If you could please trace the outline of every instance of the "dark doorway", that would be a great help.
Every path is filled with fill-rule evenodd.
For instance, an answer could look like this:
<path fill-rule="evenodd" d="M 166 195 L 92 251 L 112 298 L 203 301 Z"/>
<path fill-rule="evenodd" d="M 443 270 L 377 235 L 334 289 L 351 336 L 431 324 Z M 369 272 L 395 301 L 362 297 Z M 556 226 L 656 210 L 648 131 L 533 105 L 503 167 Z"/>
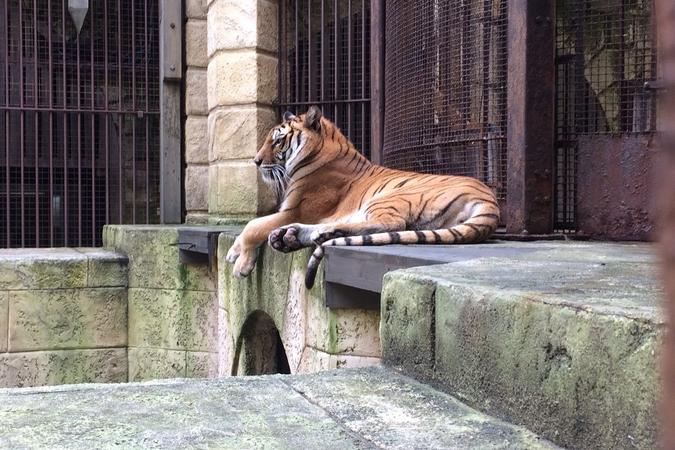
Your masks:
<path fill-rule="evenodd" d="M 280 374 L 291 374 L 290 367 L 279 332 L 271 317 L 262 311 L 255 311 L 249 315 L 242 328 L 241 333 L 237 341 L 237 345 L 232 373 L 234 375 L 257 375 Z"/>

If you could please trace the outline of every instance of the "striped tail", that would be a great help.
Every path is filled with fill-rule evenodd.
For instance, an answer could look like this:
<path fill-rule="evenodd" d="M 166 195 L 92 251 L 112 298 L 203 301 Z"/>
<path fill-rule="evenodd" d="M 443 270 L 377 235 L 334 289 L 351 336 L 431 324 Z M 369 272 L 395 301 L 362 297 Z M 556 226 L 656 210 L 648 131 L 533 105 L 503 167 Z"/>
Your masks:
<path fill-rule="evenodd" d="M 326 246 L 376 246 L 394 244 L 469 244 L 482 242 L 489 238 L 496 229 L 498 222 L 498 216 L 493 214 L 485 214 L 472 217 L 463 223 L 446 229 L 415 231 L 410 230 L 406 231 L 386 232 L 363 235 L 359 236 L 343 237 L 328 240 L 316 247 L 308 263 L 305 281 L 306 288 L 313 288 L 318 268 L 324 256 Z M 480 219 L 488 219 L 488 215 L 490 220 L 477 220 Z"/>

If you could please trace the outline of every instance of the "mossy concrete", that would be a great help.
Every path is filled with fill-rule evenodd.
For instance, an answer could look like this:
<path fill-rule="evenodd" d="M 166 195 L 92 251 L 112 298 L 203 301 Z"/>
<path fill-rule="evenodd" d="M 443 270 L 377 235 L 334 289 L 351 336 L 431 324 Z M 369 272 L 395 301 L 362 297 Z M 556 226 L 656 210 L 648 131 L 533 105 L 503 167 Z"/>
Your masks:
<path fill-rule="evenodd" d="M 21 353 L 8 353 L 0 354 L 0 387 L 25 387 L 81 383 L 118 383 L 127 381 L 127 348 L 107 348 L 105 349 L 94 349 L 47 351 L 37 351 Z"/>
<path fill-rule="evenodd" d="M 501 421 L 470 408 L 451 397 L 391 371 L 380 368 L 332 371 L 306 376 L 243 377 L 214 380 L 176 380 L 116 385 L 84 385 L 68 387 L 0 391 L 0 446 L 7 448 L 133 448 L 314 449 L 399 449 L 422 448 L 445 449 L 552 449 L 556 447 L 524 429 Z"/>
<path fill-rule="evenodd" d="M 503 243 L 486 244 L 505 248 L 540 245 L 537 251 L 507 258 L 487 258 L 393 272 L 386 275 L 382 297 L 382 343 L 385 362 L 438 385 L 475 406 L 527 427 L 566 447 L 575 448 L 655 448 L 657 443 L 657 400 L 659 396 L 658 354 L 665 327 L 659 308 L 658 268 L 647 244 L 556 243 L 547 242 L 535 244 Z"/>
<path fill-rule="evenodd" d="M 122 347 L 127 345 L 127 295 L 126 288 L 111 288 L 61 289 L 12 291 L 8 292 L 9 306 L 9 342 L 8 351 L 13 352 L 82 348 Z"/>
<path fill-rule="evenodd" d="M 178 241 L 179 229 L 196 228 L 196 225 L 156 226 L 107 225 L 104 229 L 103 241 L 105 246 L 127 255 L 129 261 L 128 274 L 129 282 L 128 297 L 129 331 L 129 380 L 136 381 L 159 378 L 215 376 L 218 370 L 218 303 L 216 289 L 217 278 L 215 269 L 210 271 L 207 265 L 185 265 L 180 262 Z"/>
<path fill-rule="evenodd" d="M 25 249 L 0 251 L 0 386 L 28 386 L 95 381 L 119 382 L 127 379 L 126 347 L 127 343 L 127 258 L 121 254 L 101 249 Z"/>

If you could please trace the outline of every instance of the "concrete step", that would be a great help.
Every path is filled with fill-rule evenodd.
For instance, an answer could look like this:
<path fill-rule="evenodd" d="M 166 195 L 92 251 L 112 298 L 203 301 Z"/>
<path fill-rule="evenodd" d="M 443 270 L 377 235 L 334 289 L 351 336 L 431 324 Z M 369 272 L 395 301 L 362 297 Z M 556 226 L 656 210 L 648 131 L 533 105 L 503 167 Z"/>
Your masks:
<path fill-rule="evenodd" d="M 125 448 L 322 449 L 551 449 L 558 448 L 521 427 L 514 426 L 469 408 L 452 397 L 383 367 L 363 369 L 347 369 L 310 375 L 226 378 L 215 380 L 174 380 L 111 385 L 77 385 L 43 388 L 0 390 L 0 448 Z"/>
<path fill-rule="evenodd" d="M 503 250 L 505 254 L 447 264 L 396 271 L 386 275 L 383 285 L 381 335 L 384 362 L 420 379 L 430 382 L 480 410 L 525 427 L 563 446 L 576 449 L 595 448 L 650 448 L 657 448 L 658 350 L 666 327 L 659 306 L 658 268 L 648 245 L 568 242 L 542 242 L 532 243 L 498 242 L 484 245 Z M 515 251 L 524 248 L 532 250 L 524 253 Z"/>

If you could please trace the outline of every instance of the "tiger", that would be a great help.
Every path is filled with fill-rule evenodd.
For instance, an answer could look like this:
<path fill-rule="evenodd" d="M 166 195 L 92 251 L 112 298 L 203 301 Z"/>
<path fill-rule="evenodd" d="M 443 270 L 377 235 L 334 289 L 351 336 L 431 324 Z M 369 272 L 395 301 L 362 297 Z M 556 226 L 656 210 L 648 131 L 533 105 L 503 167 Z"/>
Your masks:
<path fill-rule="evenodd" d="M 496 231 L 500 218 L 500 211 L 495 193 L 484 183 L 472 177 L 414 173 L 376 165 L 364 156 L 333 122 L 324 117 L 319 107 L 311 106 L 304 114 L 297 116 L 289 112 L 283 113 L 283 122 L 271 129 L 253 160 L 263 180 L 276 192 L 278 209 L 276 213 L 250 220 L 225 256 L 227 261 L 234 264 L 233 275 L 239 279 L 248 276 L 255 267 L 259 247 L 266 242 L 276 251 L 287 253 L 311 246 L 315 247 L 308 263 L 305 279 L 306 288 L 311 289 L 326 248 L 333 246 L 366 246 L 396 244 L 467 244 L 484 242 Z"/>

